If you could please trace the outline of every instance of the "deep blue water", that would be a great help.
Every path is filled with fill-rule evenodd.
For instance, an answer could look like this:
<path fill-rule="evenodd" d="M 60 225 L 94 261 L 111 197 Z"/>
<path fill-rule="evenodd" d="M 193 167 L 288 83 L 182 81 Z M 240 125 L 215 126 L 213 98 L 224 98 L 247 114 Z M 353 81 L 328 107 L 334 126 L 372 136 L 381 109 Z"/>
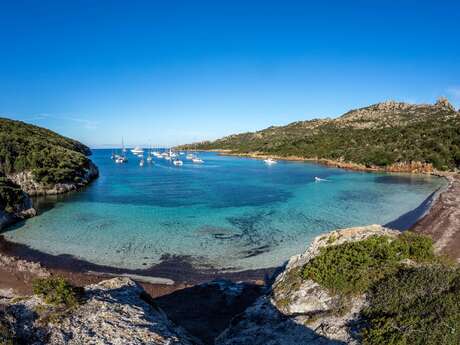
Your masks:
<path fill-rule="evenodd" d="M 92 158 L 100 170 L 100 177 L 81 192 L 46 200 L 35 200 L 41 211 L 41 216 L 31 219 L 5 233 L 5 238 L 51 254 L 70 254 L 95 263 L 127 268 L 140 268 L 158 263 L 163 254 L 191 256 L 197 266 L 209 264 L 222 268 L 243 269 L 268 267 L 279 265 L 292 255 L 304 251 L 312 239 L 319 234 L 333 229 L 377 223 L 385 224 L 416 208 L 434 191 L 444 184 L 443 180 L 435 177 L 365 173 L 348 171 L 302 162 L 281 162 L 269 167 L 260 160 L 223 156 L 212 153 L 199 153 L 206 163 L 197 165 L 185 160 L 184 167 L 175 167 L 169 161 L 155 159 L 154 163 L 139 167 L 137 158 L 130 154 L 128 164 L 117 165 L 110 158 L 111 150 L 94 150 Z M 315 176 L 327 179 L 327 182 L 315 182 Z"/>

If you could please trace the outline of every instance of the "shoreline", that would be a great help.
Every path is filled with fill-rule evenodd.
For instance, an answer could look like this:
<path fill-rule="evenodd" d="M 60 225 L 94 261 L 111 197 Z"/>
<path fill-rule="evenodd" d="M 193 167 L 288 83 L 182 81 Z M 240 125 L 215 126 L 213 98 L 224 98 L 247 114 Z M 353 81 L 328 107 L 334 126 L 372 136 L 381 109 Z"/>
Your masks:
<path fill-rule="evenodd" d="M 299 156 L 287 156 L 271 155 L 260 152 L 256 152 L 240 153 L 225 149 L 212 149 L 210 150 L 197 150 L 204 152 L 215 152 L 223 156 L 233 156 L 257 159 L 266 159 L 270 158 L 285 161 L 292 161 L 309 162 L 331 167 L 347 170 L 369 172 L 403 173 L 420 174 L 426 174 L 440 176 L 445 174 L 434 169 L 431 164 L 427 164 L 418 162 L 404 163 L 391 165 L 385 168 L 374 166 L 369 167 L 358 163 L 346 162 L 329 159 L 319 158 L 307 158 Z"/>
<path fill-rule="evenodd" d="M 262 285 L 279 267 L 231 272 L 213 267 L 206 267 L 201 269 L 193 267 L 190 258 L 181 256 L 166 255 L 160 263 L 147 268 L 135 269 L 126 269 L 96 264 L 68 255 L 54 255 L 41 252 L 25 245 L 8 241 L 0 234 L 0 259 L 5 258 L 15 261 L 27 262 L 33 265 L 37 265 L 52 274 L 61 275 L 75 285 L 83 285 L 96 283 L 114 276 L 127 276 L 139 282 L 153 298 L 171 293 L 175 291 L 217 279 L 228 279 L 235 282 L 242 281 Z M 432 237 L 438 252 L 445 253 L 460 262 L 460 208 L 457 207 L 460 203 L 460 175 L 453 173 L 444 173 L 433 172 L 429 174 L 445 178 L 449 181 L 446 186 L 434 192 L 417 208 L 386 224 L 388 226 L 394 225 L 401 219 L 413 212 L 419 211 L 418 220 L 410 226 L 409 230 L 428 235 Z M 11 286 L 22 293 L 30 291 L 31 276 L 35 273 L 19 269 L 0 267 L 0 291 Z M 456 207 L 459 214 L 459 224 L 446 218 L 446 214 L 455 213 Z M 312 161 L 304 159 L 296 158 L 285 160 Z M 451 229 L 457 225 L 458 231 Z M 259 156 L 251 158 L 264 158 Z"/>
<path fill-rule="evenodd" d="M 429 211 L 414 224 L 410 229 L 415 232 L 430 236 L 433 240 L 435 247 L 435 251 L 445 255 L 459 263 L 460 263 L 460 174 L 451 174 L 444 176 L 449 182 L 447 187 L 440 193 L 431 206 Z"/>

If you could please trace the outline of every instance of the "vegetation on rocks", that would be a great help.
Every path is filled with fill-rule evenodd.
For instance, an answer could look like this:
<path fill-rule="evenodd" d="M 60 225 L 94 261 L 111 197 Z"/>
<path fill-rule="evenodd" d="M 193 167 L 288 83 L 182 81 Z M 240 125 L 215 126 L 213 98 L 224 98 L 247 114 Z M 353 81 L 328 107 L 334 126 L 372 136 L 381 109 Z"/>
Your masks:
<path fill-rule="evenodd" d="M 396 238 L 385 236 L 374 236 L 364 240 L 355 242 L 349 242 L 339 245 L 334 245 L 321 248 L 319 255 L 314 258 L 303 268 L 302 275 L 304 279 L 312 279 L 330 290 L 344 294 L 357 294 L 365 292 L 372 284 L 382 279 L 385 275 L 396 271 L 401 264 L 401 261 L 409 259 L 415 262 L 428 262 L 434 259 L 432 242 L 429 238 L 407 232 Z"/>
<path fill-rule="evenodd" d="M 412 105 L 403 103 L 387 102 L 351 111 L 336 119 L 301 121 L 278 127 L 272 127 L 256 132 L 229 136 L 215 141 L 181 146 L 182 149 L 214 149 L 229 150 L 236 154 L 255 153 L 285 157 L 292 156 L 311 159 L 327 159 L 360 164 L 370 167 L 386 167 L 396 164 L 415 162 L 430 164 L 439 170 L 450 170 L 460 166 L 460 114 L 445 100 L 440 100 L 434 105 Z"/>
<path fill-rule="evenodd" d="M 26 171 L 31 171 L 36 181 L 46 185 L 69 182 L 71 183 L 81 181 L 89 164 L 89 159 L 85 156 L 91 153 L 89 148 L 74 140 L 64 137 L 46 129 L 16 121 L 0 118 L 0 172 L 4 175 Z"/>
<path fill-rule="evenodd" d="M 80 302 L 81 298 L 83 294 L 83 289 L 75 287 L 68 283 L 64 278 L 60 277 L 50 277 L 37 279 L 33 282 L 33 293 L 42 297 L 46 303 L 57 306 L 61 305 L 70 308 L 76 307 Z"/>
<path fill-rule="evenodd" d="M 302 267 L 301 279 L 312 279 L 335 294 L 347 296 L 366 294 L 367 306 L 362 310 L 358 321 L 361 344 L 370 345 L 416 345 L 429 344 L 456 345 L 460 343 L 460 269 L 445 259 L 434 255 L 432 241 L 427 237 L 409 232 L 406 232 L 395 238 L 387 236 L 373 236 L 361 241 L 348 242 L 338 245 L 329 245 L 320 249 L 320 253 Z"/>
<path fill-rule="evenodd" d="M 404 344 L 417 345 L 460 345 L 460 270 L 443 266 L 426 266 L 410 268 L 402 268 L 397 272 L 386 277 L 369 290 L 369 307 L 365 308 L 362 313 L 364 328 L 362 333 L 364 345 Z"/>

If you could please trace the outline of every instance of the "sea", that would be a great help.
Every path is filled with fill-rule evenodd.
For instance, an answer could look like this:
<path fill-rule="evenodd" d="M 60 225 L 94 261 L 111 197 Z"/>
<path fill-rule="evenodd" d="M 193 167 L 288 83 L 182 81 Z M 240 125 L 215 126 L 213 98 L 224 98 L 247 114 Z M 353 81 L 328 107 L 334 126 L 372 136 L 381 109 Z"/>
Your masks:
<path fill-rule="evenodd" d="M 157 158 L 141 167 L 137 157 L 128 152 L 128 164 L 116 164 L 111 158 L 112 150 L 94 149 L 91 158 L 100 170 L 100 177 L 82 190 L 65 195 L 34 198 L 34 204 L 40 215 L 14 226 L 3 233 L 6 239 L 45 253 L 56 255 L 69 255 L 92 263 L 120 268 L 137 269 L 159 265 L 165 258 L 178 257 L 185 258 L 196 267 L 210 267 L 224 271 L 239 271 L 280 266 L 291 256 L 303 252 L 315 237 L 331 230 L 371 224 L 384 224 L 402 230 L 409 228 L 428 208 L 433 197 L 446 183 L 443 179 L 433 176 L 360 172 L 338 169 L 307 162 L 280 161 L 276 164 L 266 165 L 263 160 L 221 155 L 210 152 L 197 152 L 204 163 L 195 165 L 182 154 L 183 166 L 175 166 L 169 161 Z"/>

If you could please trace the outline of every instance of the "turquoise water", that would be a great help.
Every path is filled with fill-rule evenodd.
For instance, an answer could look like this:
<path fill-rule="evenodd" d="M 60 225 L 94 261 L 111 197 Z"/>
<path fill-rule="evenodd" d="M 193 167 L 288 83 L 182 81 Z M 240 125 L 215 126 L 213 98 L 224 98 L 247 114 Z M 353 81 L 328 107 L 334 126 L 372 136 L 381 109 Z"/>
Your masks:
<path fill-rule="evenodd" d="M 4 233 L 6 238 L 50 254 L 70 254 L 94 263 L 126 268 L 142 268 L 159 263 L 164 255 L 186 255 L 197 267 L 206 265 L 235 270 L 271 267 L 281 264 L 292 255 L 302 252 L 316 235 L 333 229 L 377 223 L 385 224 L 416 208 L 434 191 L 445 183 L 440 178 L 353 172 L 302 162 L 282 162 L 268 167 L 260 160 L 222 156 L 212 153 L 199 154 L 206 162 L 201 166 L 188 161 L 180 168 L 162 159 L 140 167 L 136 158 L 130 154 L 128 164 L 118 166 L 110 158 L 110 150 L 94 150 L 92 159 L 100 169 L 101 176 L 83 191 L 55 199 L 35 200 L 42 214 Z M 315 176 L 327 179 L 327 182 L 315 182 Z"/>

